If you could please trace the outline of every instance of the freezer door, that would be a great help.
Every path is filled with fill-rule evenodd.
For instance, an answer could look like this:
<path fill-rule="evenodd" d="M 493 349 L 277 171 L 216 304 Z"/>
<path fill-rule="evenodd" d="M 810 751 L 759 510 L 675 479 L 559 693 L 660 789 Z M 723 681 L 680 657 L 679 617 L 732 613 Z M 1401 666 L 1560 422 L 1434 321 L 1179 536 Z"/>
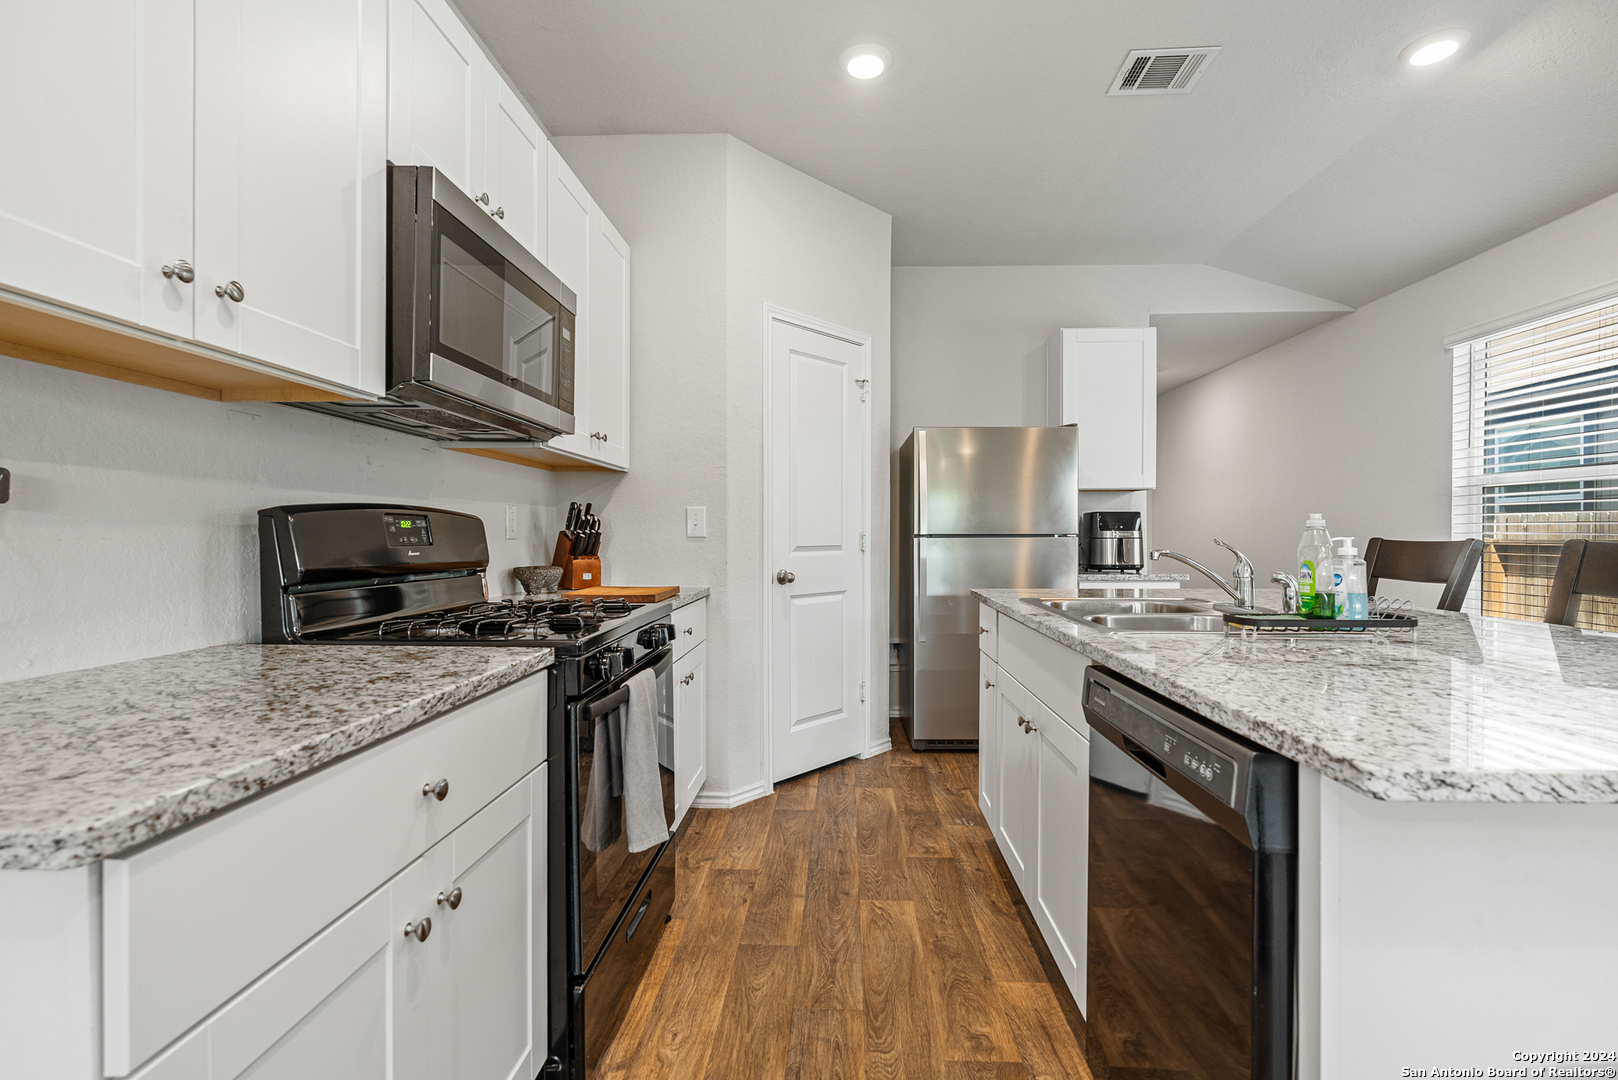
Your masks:
<path fill-rule="evenodd" d="M 1062 591 L 1074 589 L 1078 568 L 1078 539 L 1052 537 L 916 538 L 912 680 L 912 708 L 905 727 L 912 741 L 977 740 L 978 602 L 969 595 L 972 588 L 1014 588 Z"/>
<path fill-rule="evenodd" d="M 1030 534 L 1078 534 L 1078 441 L 1076 428 L 982 428 L 917 428 L 915 434 L 916 534 L 921 535 Z"/>

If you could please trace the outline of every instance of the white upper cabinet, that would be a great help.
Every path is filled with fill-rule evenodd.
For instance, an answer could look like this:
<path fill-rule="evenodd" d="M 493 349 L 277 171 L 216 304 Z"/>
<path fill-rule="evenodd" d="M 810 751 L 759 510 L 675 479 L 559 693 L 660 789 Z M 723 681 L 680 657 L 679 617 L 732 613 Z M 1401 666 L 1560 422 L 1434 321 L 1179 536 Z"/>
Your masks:
<path fill-rule="evenodd" d="M 1047 426 L 1076 426 L 1079 430 L 1079 489 L 1084 490 L 1137 490 L 1155 488 L 1156 440 L 1156 328 L 1059 329 L 1046 346 Z"/>
<path fill-rule="evenodd" d="M 587 288 L 588 259 L 590 250 L 590 220 L 592 200 L 572 170 L 552 146 L 547 145 L 548 224 L 548 246 L 545 264 L 563 283 L 580 295 L 581 307 L 577 314 L 579 325 L 584 324 L 583 296 Z"/>
<path fill-rule="evenodd" d="M 486 182 L 491 201 L 484 208 L 543 263 L 547 255 L 548 140 L 515 91 L 490 66 L 485 77 Z"/>
<path fill-rule="evenodd" d="M 432 165 L 474 199 L 487 193 L 485 173 L 485 81 L 494 73 L 472 35 L 444 0 L 390 0 L 388 159 L 399 165 Z"/>
<path fill-rule="evenodd" d="M 175 335 L 191 336 L 194 286 L 163 275 L 160 268 L 194 261 L 192 237 L 193 14 L 191 0 L 102 0 L 68 6 L 17 2 L 0 6 L 0 40 L 6 43 L 4 63 L 0 63 L 0 144 L 6 164 L 0 171 L 0 285 Z"/>
<path fill-rule="evenodd" d="M 340 384 L 377 392 L 384 390 L 386 227 L 386 0 L 281 0 L 273 5 L 230 0 L 199 0 L 196 7 L 196 339 Z"/>
<path fill-rule="evenodd" d="M 629 445 L 630 251 L 626 242 L 602 212 L 592 203 L 588 288 L 589 298 L 587 332 L 589 362 L 582 381 L 588 382 L 588 432 L 596 435 L 594 456 L 605 463 L 628 469 Z"/>

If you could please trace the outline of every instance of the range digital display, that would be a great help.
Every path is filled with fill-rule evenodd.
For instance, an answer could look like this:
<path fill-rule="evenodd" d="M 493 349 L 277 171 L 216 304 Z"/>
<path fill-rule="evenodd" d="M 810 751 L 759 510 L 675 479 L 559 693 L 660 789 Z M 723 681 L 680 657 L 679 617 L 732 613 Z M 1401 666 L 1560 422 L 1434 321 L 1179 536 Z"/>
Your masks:
<path fill-rule="evenodd" d="M 432 545 L 430 523 L 426 515 L 409 516 L 386 514 L 383 519 L 390 546 L 401 547 L 423 547 Z"/>

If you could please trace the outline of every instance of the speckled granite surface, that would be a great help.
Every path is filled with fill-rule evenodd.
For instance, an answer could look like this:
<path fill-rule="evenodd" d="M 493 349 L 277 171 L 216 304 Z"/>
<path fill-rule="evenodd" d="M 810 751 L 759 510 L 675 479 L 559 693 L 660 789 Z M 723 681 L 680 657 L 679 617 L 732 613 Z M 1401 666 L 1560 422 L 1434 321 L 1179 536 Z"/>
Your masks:
<path fill-rule="evenodd" d="M 1005 615 L 1243 736 L 1306 765 L 1362 794 L 1385 801 L 1618 803 L 1618 636 L 1517 621 L 1420 610 L 1418 640 L 1250 640 L 1214 635 L 1119 635 L 1096 632 L 1024 603 L 1015 590 L 985 590 L 974 594 Z M 1223 601 L 1223 593 L 1187 589 L 1185 596 Z M 1259 603 L 1275 603 L 1279 593 L 1260 593 Z"/>
<path fill-rule="evenodd" d="M 672 601 L 672 609 L 677 610 L 690 604 L 708 597 L 711 590 L 707 587 L 691 587 L 681 586 L 681 591 Z"/>
<path fill-rule="evenodd" d="M 93 862 L 236 803 L 546 667 L 553 660 L 550 649 L 339 645 L 229 645 L 0 684 L 0 869 L 60 869 Z"/>

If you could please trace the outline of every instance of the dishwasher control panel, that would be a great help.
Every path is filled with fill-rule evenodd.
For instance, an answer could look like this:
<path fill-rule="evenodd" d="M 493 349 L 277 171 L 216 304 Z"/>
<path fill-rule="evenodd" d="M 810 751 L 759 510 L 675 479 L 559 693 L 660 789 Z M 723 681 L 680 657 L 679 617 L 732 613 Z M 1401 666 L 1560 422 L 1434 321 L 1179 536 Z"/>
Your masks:
<path fill-rule="evenodd" d="M 1088 682 L 1084 702 L 1086 710 L 1103 718 L 1125 737 L 1127 751 L 1144 765 L 1161 776 L 1167 768 L 1184 776 L 1233 809 L 1242 810 L 1237 800 L 1239 769 L 1237 761 L 1160 716 L 1151 703 L 1117 691 L 1092 677 Z"/>

